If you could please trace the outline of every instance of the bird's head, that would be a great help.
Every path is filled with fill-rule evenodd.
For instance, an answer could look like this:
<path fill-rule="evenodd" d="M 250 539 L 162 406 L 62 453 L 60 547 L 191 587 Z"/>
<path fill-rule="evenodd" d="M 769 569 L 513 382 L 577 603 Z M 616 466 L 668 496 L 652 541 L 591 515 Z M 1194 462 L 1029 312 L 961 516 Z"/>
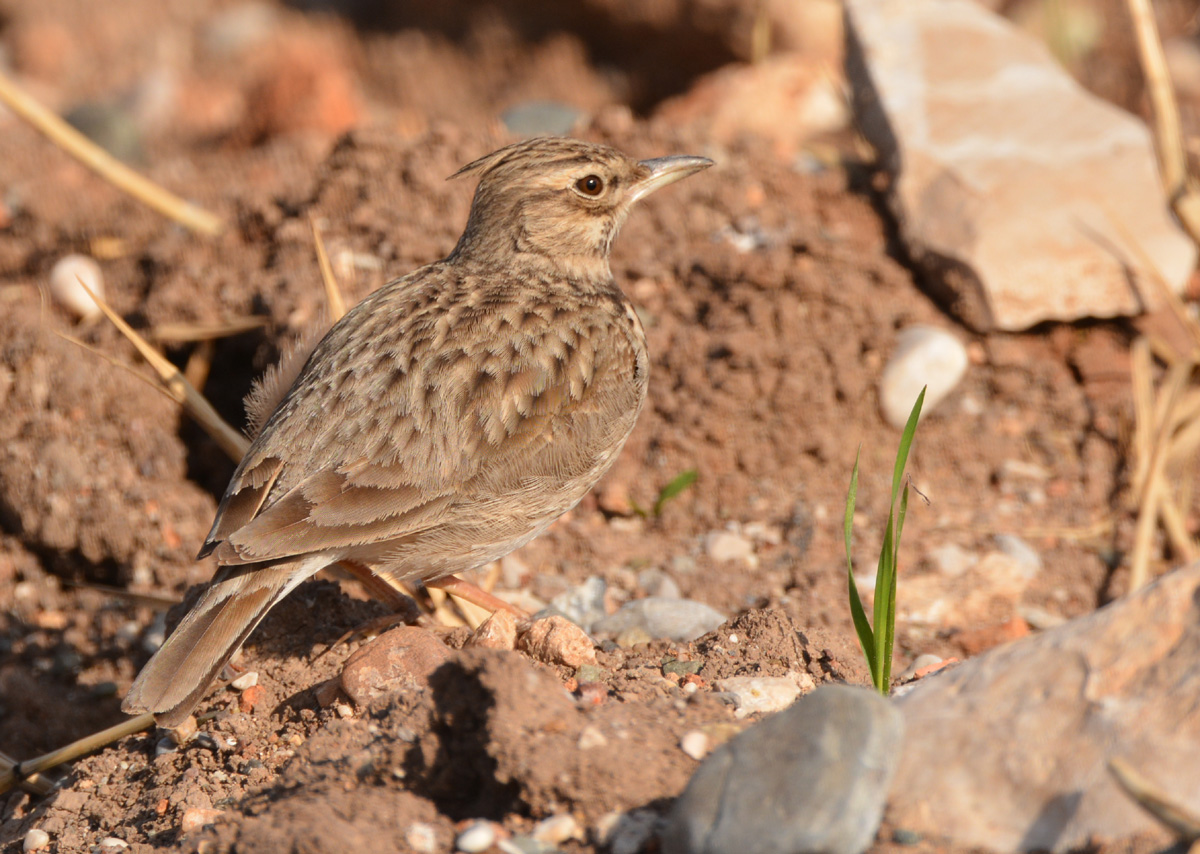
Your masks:
<path fill-rule="evenodd" d="M 564 138 L 536 138 L 507 146 L 464 167 L 454 176 L 474 174 L 480 177 L 466 228 L 452 257 L 505 264 L 518 262 L 550 267 L 569 276 L 609 278 L 608 257 L 611 245 L 633 204 L 655 190 L 712 165 L 711 159 L 693 156 L 675 156 L 636 161 L 610 146 Z"/>

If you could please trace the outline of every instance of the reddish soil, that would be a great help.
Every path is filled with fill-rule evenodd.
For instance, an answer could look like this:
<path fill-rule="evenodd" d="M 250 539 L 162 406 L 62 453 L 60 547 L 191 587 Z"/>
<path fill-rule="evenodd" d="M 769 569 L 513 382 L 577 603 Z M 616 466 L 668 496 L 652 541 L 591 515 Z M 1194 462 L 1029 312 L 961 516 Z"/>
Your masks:
<path fill-rule="evenodd" d="M 713 694 L 713 680 L 746 673 L 866 682 L 846 603 L 841 519 L 851 466 L 862 448 L 856 560 L 869 567 L 881 539 L 897 435 L 878 415 L 877 382 L 898 330 L 918 322 L 955 330 L 973 359 L 964 383 L 922 423 L 910 466 L 916 489 L 905 530 L 896 670 L 923 653 L 965 656 L 1057 620 L 1086 613 L 1122 591 L 1131 530 L 1124 443 L 1131 421 L 1127 324 L 1045 327 L 1023 335 L 972 335 L 939 310 L 907 271 L 879 205 L 880 180 L 841 137 L 842 165 L 804 170 L 765 140 L 714 148 L 699 131 L 656 120 L 654 107 L 707 72 L 747 55 L 752 3 L 684 4 L 690 11 L 593 0 L 563 14 L 556 3 L 436 4 L 440 11 L 386 19 L 376 3 L 345 3 L 344 15 L 268 6 L 273 21 L 249 48 L 212 47 L 212 25 L 228 4 L 50 0 L 37 4 L 0 3 L 0 47 L 28 90 L 63 112 L 82 102 L 140 104 L 141 171 L 219 215 L 230 225 L 217 239 L 185 232 L 101 182 L 10 115 L 0 117 L 0 603 L 0 752 L 24 760 L 123 719 L 118 707 L 167 605 L 212 574 L 212 562 L 193 560 L 234 464 L 158 390 L 129 344 L 106 322 L 78 324 L 39 291 L 56 259 L 73 251 L 101 256 L 109 302 L 133 326 L 152 338 L 166 326 L 262 317 L 263 328 L 203 344 L 164 340 L 165 354 L 182 369 L 208 368 L 202 389 L 229 422 L 243 424 L 241 401 L 254 379 L 318 318 L 325 302 L 309 223 L 318 222 L 349 300 L 450 251 L 465 219 L 473 186 L 445 176 L 512 138 L 497 119 L 507 107 L 532 100 L 568 101 L 586 114 L 573 133 L 646 157 L 678 152 L 711 155 L 718 167 L 648 200 L 631 218 L 614 248 L 613 271 L 642 310 L 653 358 L 650 401 L 619 462 L 592 496 L 504 567 L 500 592 L 525 591 L 543 602 L 594 575 L 608 582 L 611 607 L 646 594 L 643 570 L 656 569 L 734 621 L 693 644 L 607 645 L 598 653 L 601 689 L 517 653 L 460 649 L 465 631 L 436 629 L 456 651 L 425 685 L 358 709 L 329 687 L 361 640 L 331 644 L 385 609 L 344 579 L 310 581 L 273 612 L 247 645 L 240 665 L 259 674 L 257 700 L 218 688 L 201 705 L 203 739 L 158 755 L 159 735 L 137 734 L 69 767 L 52 795 L 0 795 L 0 848 L 16 851 L 32 826 L 50 832 L 54 851 L 84 851 L 113 835 L 137 850 L 411 851 L 426 825 L 438 850 L 451 850 L 459 821 L 484 817 L 519 835 L 550 815 L 572 813 L 582 830 L 564 851 L 598 851 L 615 812 L 665 810 L 697 764 L 678 747 L 683 733 L 700 728 L 717 742 L 748 725 Z M 977 558 L 996 551 L 995 534 L 1016 534 L 1040 554 L 1042 570 L 1020 585 L 939 569 L 938 550 L 953 543 Z M 726 529 L 752 543 L 752 559 L 717 562 L 709 554 L 709 535 Z M 678 473 L 695 468 L 699 479 L 655 517 L 638 515 Z M 699 661 L 697 691 L 662 670 L 671 658 Z M 183 834 L 183 816 L 193 809 L 221 810 L 212 827 Z M 169 78 L 172 103 L 154 115 L 147 87 Z"/>

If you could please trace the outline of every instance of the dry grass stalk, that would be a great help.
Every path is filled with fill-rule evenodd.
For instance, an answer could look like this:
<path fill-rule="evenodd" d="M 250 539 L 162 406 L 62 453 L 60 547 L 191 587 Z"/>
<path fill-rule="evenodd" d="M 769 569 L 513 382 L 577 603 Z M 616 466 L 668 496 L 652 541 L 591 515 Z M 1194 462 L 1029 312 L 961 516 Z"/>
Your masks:
<path fill-rule="evenodd" d="M 1178 107 L 1150 0 L 1126 0 L 1138 45 L 1140 60 L 1155 118 L 1155 137 L 1162 181 L 1168 200 L 1185 229 L 1195 242 L 1200 243 L 1200 194 L 1195 183 L 1188 174 L 1185 151 Z"/>
<path fill-rule="evenodd" d="M 124 737 L 154 726 L 154 715 L 147 713 L 124 721 L 114 726 L 76 741 L 64 747 L 39 757 L 12 765 L 0 771 L 0 794 L 41 773 L 99 749 Z"/>
<path fill-rule="evenodd" d="M 225 225 L 218 217 L 174 195 L 138 174 L 96 145 L 60 118 L 23 92 L 6 76 L 0 72 L 0 101 L 58 146 L 110 183 L 160 213 L 194 231 L 213 236 L 221 232 Z"/>
<path fill-rule="evenodd" d="M 146 361 L 155 369 L 165 389 L 206 432 L 235 460 L 240 460 L 249 446 L 249 442 L 246 437 L 229 425 L 173 364 L 157 351 L 108 306 L 104 300 L 96 295 L 80 279 L 80 284 L 101 309 L 104 314 L 135 347 Z"/>
<path fill-rule="evenodd" d="M 163 324 L 148 330 L 147 337 L 158 342 L 187 343 L 204 342 L 240 334 L 264 327 L 269 318 L 252 316 L 218 323 L 202 323 L 198 324 L 184 323 Z"/>
<path fill-rule="evenodd" d="M 1167 340 L 1156 336 L 1143 336 L 1134 341 L 1131 351 L 1132 392 L 1136 427 L 1132 443 L 1134 462 L 1131 496 L 1136 503 L 1137 519 L 1131 559 L 1130 592 L 1148 582 L 1156 529 L 1160 523 L 1175 555 L 1186 562 L 1194 559 L 1200 551 L 1188 530 L 1181 504 L 1173 492 L 1181 491 L 1190 497 L 1190 489 L 1172 490 L 1172 483 L 1179 484 L 1178 468 L 1191 461 L 1188 451 L 1200 445 L 1200 390 L 1185 391 L 1200 359 L 1200 324 L 1167 283 L 1138 241 L 1133 239 L 1121 221 L 1110 214 L 1109 220 L 1136 256 L 1137 263 L 1180 328 L 1186 333 L 1186 353 Z M 1167 367 L 1166 377 L 1155 391 L 1152 360 L 1157 356 Z"/>
<path fill-rule="evenodd" d="M 319 266 L 325 288 L 329 315 L 332 324 L 337 322 L 346 312 L 345 302 L 327 254 L 316 218 L 310 215 L 310 224 L 312 229 Z"/>
<path fill-rule="evenodd" d="M 1171 493 L 1167 469 L 1167 461 L 1180 456 L 1171 449 L 1183 430 L 1191 431 L 1196 423 L 1191 397 L 1184 394 L 1193 373 L 1194 363 L 1181 360 L 1169 367 L 1156 396 L 1153 389 L 1149 344 L 1142 338 L 1134 343 L 1132 366 L 1136 425 L 1134 443 L 1136 463 L 1131 493 L 1137 502 L 1138 515 L 1131 559 L 1130 590 L 1134 590 L 1148 582 L 1155 532 L 1160 522 L 1176 554 L 1187 561 L 1195 557 L 1197 549 L 1186 527 L 1184 517 Z M 1179 405 L 1186 399 L 1188 406 Z M 1194 420 L 1185 422 L 1189 415 Z"/>

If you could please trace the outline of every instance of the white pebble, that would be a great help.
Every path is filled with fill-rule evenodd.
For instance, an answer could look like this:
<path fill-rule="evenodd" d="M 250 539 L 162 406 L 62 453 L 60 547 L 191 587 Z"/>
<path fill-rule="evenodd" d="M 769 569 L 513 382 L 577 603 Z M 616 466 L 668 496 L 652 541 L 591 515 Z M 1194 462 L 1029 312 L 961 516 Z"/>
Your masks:
<path fill-rule="evenodd" d="M 948 543 L 931 548 L 927 554 L 933 564 L 942 574 L 954 577 L 961 576 L 978 562 L 978 556 L 956 544 Z"/>
<path fill-rule="evenodd" d="M 98 297 L 103 297 L 103 280 L 100 268 L 95 260 L 87 256 L 74 254 L 66 256 L 56 262 L 50 273 L 50 292 L 57 302 L 81 319 L 87 319 L 100 315 L 100 308 L 79 283 L 81 279 Z"/>
<path fill-rule="evenodd" d="M 698 761 L 703 759 L 709 752 L 710 746 L 708 736 L 698 730 L 693 730 L 684 734 L 680 741 L 680 746 L 684 753 L 693 759 Z"/>
<path fill-rule="evenodd" d="M 258 684 L 258 676 L 257 671 L 247 671 L 230 682 L 230 687 L 239 691 L 243 691 Z"/>
<path fill-rule="evenodd" d="M 754 558 L 754 550 L 752 542 L 739 534 L 729 531 L 718 531 L 708 535 L 706 549 L 708 555 L 713 561 L 724 562 L 738 560 L 749 562 Z"/>
<path fill-rule="evenodd" d="M 129 848 L 129 844 L 124 840 L 114 837 L 106 837 L 99 842 L 98 847 L 101 854 L 114 854 Z"/>
<path fill-rule="evenodd" d="M 470 854 L 477 854 L 486 850 L 492 846 L 496 839 L 496 827 L 491 821 L 476 821 L 460 833 L 455 841 L 457 850 Z"/>
<path fill-rule="evenodd" d="M 437 838 L 435 829 L 432 825 L 422 822 L 415 822 L 405 831 L 405 840 L 410 847 L 419 854 L 433 854 L 437 849 Z"/>
<path fill-rule="evenodd" d="M 50 841 L 50 836 L 46 831 L 36 828 L 28 831 L 24 837 L 23 846 L 23 852 L 30 852 L 37 851 L 47 847 Z"/>
<path fill-rule="evenodd" d="M 785 677 L 767 677 L 733 677 L 717 680 L 716 687 L 721 691 L 732 695 L 736 705 L 735 717 L 742 718 L 753 713 L 765 713 L 778 711 L 791 705 L 800 695 L 800 689 L 796 682 Z"/>
<path fill-rule="evenodd" d="M 922 387 L 928 386 L 922 410 L 923 415 L 933 411 L 940 402 L 946 398 L 962 379 L 967 369 L 968 359 L 966 349 L 955 336 L 939 328 L 919 325 L 910 327 L 899 333 L 894 352 L 883 370 L 880 391 L 880 405 L 886 422 L 898 429 L 903 428 Z"/>
<path fill-rule="evenodd" d="M 535 840 L 553 845 L 559 845 L 570 840 L 583 840 L 583 831 L 576 819 L 570 814 L 565 813 L 552 816 L 539 822 L 533 829 L 530 835 Z"/>
<path fill-rule="evenodd" d="M 577 746 L 579 750 L 586 750 L 605 747 L 609 744 L 608 740 L 599 729 L 592 725 L 587 725 L 581 731 L 578 739 Z"/>

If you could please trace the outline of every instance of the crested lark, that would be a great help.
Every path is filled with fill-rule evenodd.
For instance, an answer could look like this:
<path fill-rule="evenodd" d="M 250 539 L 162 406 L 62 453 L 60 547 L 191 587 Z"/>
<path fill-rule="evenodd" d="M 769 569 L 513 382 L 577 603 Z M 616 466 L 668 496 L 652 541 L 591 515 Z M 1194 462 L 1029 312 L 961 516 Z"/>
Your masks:
<path fill-rule="evenodd" d="M 379 288 L 342 317 L 320 341 L 246 453 L 227 488 L 199 557 L 214 554 L 221 568 L 198 602 L 142 670 L 122 705 L 126 712 L 152 711 L 163 726 L 176 726 L 189 715 L 213 679 L 276 602 L 323 567 L 343 560 L 387 578 L 435 581 L 499 558 L 529 541 L 580 500 L 612 464 L 631 431 L 645 400 L 649 362 L 644 333 L 632 306 L 613 281 L 608 251 L 632 204 L 649 193 L 711 165 L 709 159 L 681 155 L 637 162 L 608 146 L 546 137 L 510 145 L 459 170 L 480 177 L 465 231 L 450 256 Z"/>

